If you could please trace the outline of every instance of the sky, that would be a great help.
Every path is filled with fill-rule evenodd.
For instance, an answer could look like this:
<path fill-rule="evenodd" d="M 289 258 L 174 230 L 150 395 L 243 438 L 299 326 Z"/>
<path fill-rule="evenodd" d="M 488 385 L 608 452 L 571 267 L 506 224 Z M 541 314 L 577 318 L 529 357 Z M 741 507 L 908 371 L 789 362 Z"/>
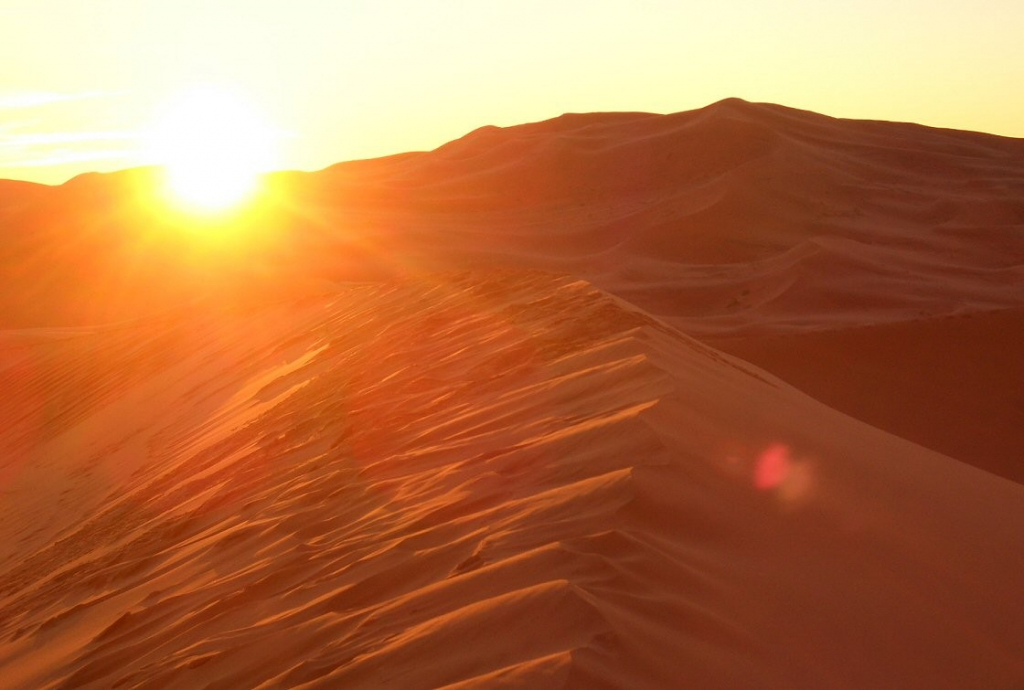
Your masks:
<path fill-rule="evenodd" d="M 280 138 L 275 168 L 314 170 L 340 161 L 434 148 L 487 123 L 502 126 L 546 119 L 567 112 L 614 111 L 674 112 L 702 107 L 725 97 L 783 104 L 836 116 L 905 121 L 1024 137 L 1024 53 L 1020 41 L 1024 4 L 1019 0 L 933 1 L 917 0 L 701 0 L 88 0 L 2 0 L 0 20 L 0 177 L 57 184 L 85 171 L 106 171 L 150 163 L 143 136 L 177 94 L 196 85 L 216 85 L 241 93 Z"/>

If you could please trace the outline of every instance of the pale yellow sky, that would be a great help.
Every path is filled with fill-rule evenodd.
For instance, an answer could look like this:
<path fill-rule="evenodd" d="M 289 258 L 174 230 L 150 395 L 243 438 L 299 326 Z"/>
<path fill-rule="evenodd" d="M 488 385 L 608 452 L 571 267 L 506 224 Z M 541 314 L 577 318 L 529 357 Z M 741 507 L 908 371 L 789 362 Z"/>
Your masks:
<path fill-rule="evenodd" d="M 142 136 L 174 94 L 197 84 L 223 84 L 243 94 L 283 136 L 279 168 L 317 169 L 342 160 L 433 148 L 484 124 L 511 125 L 571 112 L 620 110 L 670 112 L 697 108 L 729 96 L 785 104 L 837 116 L 910 121 L 1024 137 L 1024 55 L 1019 36 L 1024 23 L 1024 2 L 1017 0 L 937 3 L 920 0 L 821 0 L 686 2 L 663 0 L 272 0 L 3 0 L 0 21 L 0 177 L 59 183 L 80 172 L 123 168 L 147 162 Z"/>

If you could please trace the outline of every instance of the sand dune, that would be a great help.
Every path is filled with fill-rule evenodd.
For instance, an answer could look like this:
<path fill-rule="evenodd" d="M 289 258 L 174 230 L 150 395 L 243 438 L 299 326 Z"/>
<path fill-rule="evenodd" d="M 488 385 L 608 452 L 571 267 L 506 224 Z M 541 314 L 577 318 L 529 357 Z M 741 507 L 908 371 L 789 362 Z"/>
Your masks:
<path fill-rule="evenodd" d="M 776 341 L 807 358 L 862 372 L 869 367 L 879 381 L 902 379 L 901 371 L 871 353 L 887 347 L 888 330 L 855 331 L 862 327 L 914 323 L 1021 307 L 1024 297 L 1024 140 L 896 123 L 841 120 L 778 106 L 730 99 L 696 111 L 667 115 L 637 113 L 568 115 L 549 121 L 506 128 L 486 127 L 432 151 L 341 164 L 317 173 L 280 174 L 268 181 L 275 193 L 253 218 L 242 218 L 244 242 L 196 244 L 194 233 L 168 232 L 168 219 L 144 203 L 154 172 L 144 169 L 108 175 L 85 175 L 57 188 L 0 185 L 0 226 L 5 230 L 0 262 L 10 288 L 0 296 L 0 313 L 8 326 L 86 325 L 132 318 L 194 300 L 249 302 L 321 293 L 349 280 L 377 280 L 470 266 L 536 268 L 582 277 L 698 338 L 752 360 L 844 412 L 861 416 L 865 395 L 817 368 L 814 377 L 800 374 L 774 354 Z M 990 422 L 981 414 L 955 422 L 918 400 L 936 390 L 882 385 L 891 404 L 870 421 L 895 434 L 909 433 L 917 443 L 1020 480 L 1020 443 L 976 443 Z M 947 369 L 973 368 L 946 340 L 908 336 L 900 361 L 928 361 L 919 351 L 927 343 Z M 995 374 L 993 400 L 1016 400 L 1018 381 Z"/>
<path fill-rule="evenodd" d="M 713 350 L 578 280 L 533 273 L 449 274 L 422 281 L 353 287 L 326 298 L 223 313 L 183 314 L 88 332 L 20 334 L 4 376 L 19 423 L 5 428 L 6 456 L 20 459 L 5 468 L 0 609 L 3 678 L 9 687 L 440 687 L 676 687 L 1007 687 L 1024 677 L 1019 587 L 1024 488 L 908 443 L 830 410 L 762 372 Z M 108 366 L 92 363 L 96 351 L 109 354 Z M 62 397 L 71 380 L 81 396 Z"/>
<path fill-rule="evenodd" d="M 573 115 L 511 128 L 485 127 L 436 150 L 271 177 L 261 206 L 227 224 L 182 233 L 180 219 L 147 201 L 158 178 L 152 169 L 83 176 L 57 188 L 0 181 L 0 458 L 0 687 L 402 687 L 1012 688 L 1024 684 L 1024 600 L 1018 584 L 1024 563 L 1024 444 L 1018 348 L 1024 292 L 1024 141 L 906 124 L 851 121 L 732 99 L 701 110 L 664 116 L 638 113 Z"/>

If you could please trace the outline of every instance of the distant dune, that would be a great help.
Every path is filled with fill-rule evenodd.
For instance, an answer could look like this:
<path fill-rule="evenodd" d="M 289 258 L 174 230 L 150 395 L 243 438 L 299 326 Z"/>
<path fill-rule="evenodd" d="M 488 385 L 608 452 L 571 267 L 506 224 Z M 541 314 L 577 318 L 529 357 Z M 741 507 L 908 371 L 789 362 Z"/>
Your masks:
<path fill-rule="evenodd" d="M 279 289 L 313 270 L 325 280 L 347 280 L 472 264 L 538 267 L 580 275 L 695 334 L 716 336 L 789 332 L 1020 306 L 1024 285 L 1024 140 L 895 123 L 838 120 L 807 112 L 731 99 L 700 110 L 672 115 L 624 114 L 567 115 L 550 121 L 507 128 L 486 127 L 431 152 L 341 164 L 317 173 L 278 174 L 271 182 L 283 192 L 280 207 L 267 212 L 264 233 L 232 247 L 237 271 L 255 271 L 253 261 L 275 258 L 261 278 Z M 169 286 L 154 268 L 178 272 L 198 270 L 194 264 L 165 255 L 190 251 L 190 242 L 147 231 L 164 220 L 149 217 L 140 228 L 140 211 L 132 204 L 133 191 L 151 184 L 152 170 L 140 170 L 106 175 L 90 174 L 30 196 L 0 187 L 8 260 L 23 266 L 28 258 L 70 274 L 100 270 L 78 289 L 33 296 L 32 308 L 21 308 L 22 290 L 3 295 L 6 320 L 32 324 L 95 320 L 95 314 L 71 296 L 119 284 L 153 293 L 145 302 L 126 298 L 117 312 L 132 315 L 154 309 Z M 268 225 L 285 236 L 271 250 L 261 245 Z M 133 271 L 123 256 L 148 259 L 149 271 Z M 224 272 L 224 256 L 210 270 Z"/>
<path fill-rule="evenodd" d="M 188 234 L 144 202 L 155 170 L 83 176 L 57 187 L 0 181 L 0 502 L 0 687 L 49 687 L 1012 688 L 1024 685 L 1024 362 L 1024 141 L 896 123 L 851 121 L 732 99 L 687 114 L 577 114 L 512 128 L 486 127 L 433 151 L 271 176 L 265 206 L 240 220 L 237 238 Z"/>

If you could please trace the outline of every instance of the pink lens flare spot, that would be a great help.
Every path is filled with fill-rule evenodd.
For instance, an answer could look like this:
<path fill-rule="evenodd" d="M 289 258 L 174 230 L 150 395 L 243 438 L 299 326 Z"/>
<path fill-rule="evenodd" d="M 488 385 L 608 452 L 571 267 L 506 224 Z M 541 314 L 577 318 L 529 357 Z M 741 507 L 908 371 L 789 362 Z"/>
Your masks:
<path fill-rule="evenodd" d="M 759 490 L 766 491 L 774 489 L 783 484 L 789 475 L 793 464 L 789 447 L 780 443 L 769 446 L 758 458 L 754 470 L 754 484 Z"/>

